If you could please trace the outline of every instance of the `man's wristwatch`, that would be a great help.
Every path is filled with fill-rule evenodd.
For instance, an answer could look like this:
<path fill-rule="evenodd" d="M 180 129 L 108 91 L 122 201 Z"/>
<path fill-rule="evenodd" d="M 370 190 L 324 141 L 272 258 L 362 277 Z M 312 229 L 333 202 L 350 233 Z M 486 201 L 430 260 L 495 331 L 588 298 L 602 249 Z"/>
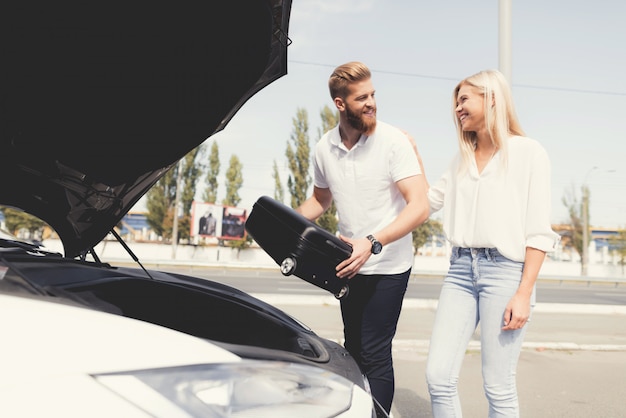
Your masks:
<path fill-rule="evenodd" d="M 371 249 L 372 254 L 379 254 L 382 250 L 382 244 L 372 235 L 368 235 L 367 238 L 371 243 L 372 244 Z"/>

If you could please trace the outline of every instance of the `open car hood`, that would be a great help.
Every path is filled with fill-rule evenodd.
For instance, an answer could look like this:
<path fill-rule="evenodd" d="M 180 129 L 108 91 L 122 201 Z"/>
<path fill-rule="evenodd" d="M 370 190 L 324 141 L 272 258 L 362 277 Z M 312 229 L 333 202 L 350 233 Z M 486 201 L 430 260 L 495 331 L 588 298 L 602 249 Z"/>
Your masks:
<path fill-rule="evenodd" d="M 181 158 L 225 126 L 243 104 L 257 92 L 287 72 L 288 26 L 292 0 L 206 0 L 190 2 L 43 2 L 36 8 L 29 3 L 10 2 L 2 6 L 0 32 L 0 205 L 17 207 L 38 217 L 54 228 L 63 242 L 66 257 L 75 257 L 99 243 L 157 180 Z"/>

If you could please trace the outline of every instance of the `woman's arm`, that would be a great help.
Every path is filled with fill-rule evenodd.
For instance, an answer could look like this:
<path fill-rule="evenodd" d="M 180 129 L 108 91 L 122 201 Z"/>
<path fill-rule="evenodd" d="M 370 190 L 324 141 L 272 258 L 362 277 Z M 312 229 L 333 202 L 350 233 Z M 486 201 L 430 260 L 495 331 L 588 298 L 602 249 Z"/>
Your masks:
<path fill-rule="evenodd" d="M 408 132 L 404 131 L 402 131 L 405 135 L 409 141 L 417 157 L 420 169 L 422 174 L 422 178 L 420 180 L 424 182 L 425 184 L 425 189 L 428 190 L 430 186 L 427 180 L 425 171 L 421 156 L 418 150 L 416 143 L 414 139 Z"/>
<path fill-rule="evenodd" d="M 530 315 L 530 302 L 537 278 L 542 265 L 545 259 L 546 252 L 530 247 L 526 247 L 526 251 L 523 270 L 520 284 L 517 291 L 507 305 L 504 315 L 503 322 L 504 323 L 503 330 L 513 330 L 521 328 L 527 322 Z"/>

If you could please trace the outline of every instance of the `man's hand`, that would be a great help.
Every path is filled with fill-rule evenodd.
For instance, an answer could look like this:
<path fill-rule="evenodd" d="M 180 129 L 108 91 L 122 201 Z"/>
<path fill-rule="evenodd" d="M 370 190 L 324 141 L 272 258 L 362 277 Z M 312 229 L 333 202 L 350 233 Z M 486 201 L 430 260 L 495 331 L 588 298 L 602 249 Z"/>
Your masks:
<path fill-rule="evenodd" d="M 372 254 L 371 249 L 372 244 L 367 238 L 351 239 L 340 235 L 339 238 L 352 246 L 352 253 L 350 257 L 336 266 L 337 277 L 342 278 L 350 279 L 356 275 Z"/>

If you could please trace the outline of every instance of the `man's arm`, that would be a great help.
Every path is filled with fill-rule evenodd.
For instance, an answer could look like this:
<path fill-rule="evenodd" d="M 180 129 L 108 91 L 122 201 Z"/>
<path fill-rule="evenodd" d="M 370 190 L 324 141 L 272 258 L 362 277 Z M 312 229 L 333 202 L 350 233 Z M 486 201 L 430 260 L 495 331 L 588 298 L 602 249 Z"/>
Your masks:
<path fill-rule="evenodd" d="M 426 183 L 423 175 L 417 175 L 400 180 L 396 184 L 399 190 L 407 203 L 406 207 L 403 209 L 393 222 L 380 231 L 373 232 L 373 235 L 384 245 L 395 241 L 399 239 L 412 231 L 428 219 L 429 213 L 429 209 Z"/>
<path fill-rule="evenodd" d="M 422 175 L 416 175 L 400 180 L 396 184 L 407 204 L 394 221 L 379 231 L 371 231 L 377 240 L 381 242 L 383 246 L 399 239 L 412 231 L 428 219 L 429 213 L 429 208 L 427 196 L 426 183 Z M 371 255 L 371 242 L 366 238 L 350 239 L 346 237 L 340 236 L 340 238 L 352 245 L 353 251 L 351 257 L 341 263 L 337 267 L 337 276 L 343 278 L 351 278 L 355 276 L 363 265 Z"/>
<path fill-rule="evenodd" d="M 296 210 L 298 212 L 308 219 L 314 221 L 326 211 L 330 206 L 332 202 L 332 194 L 328 188 L 319 188 L 314 186 L 313 195 L 303 202 Z"/>

